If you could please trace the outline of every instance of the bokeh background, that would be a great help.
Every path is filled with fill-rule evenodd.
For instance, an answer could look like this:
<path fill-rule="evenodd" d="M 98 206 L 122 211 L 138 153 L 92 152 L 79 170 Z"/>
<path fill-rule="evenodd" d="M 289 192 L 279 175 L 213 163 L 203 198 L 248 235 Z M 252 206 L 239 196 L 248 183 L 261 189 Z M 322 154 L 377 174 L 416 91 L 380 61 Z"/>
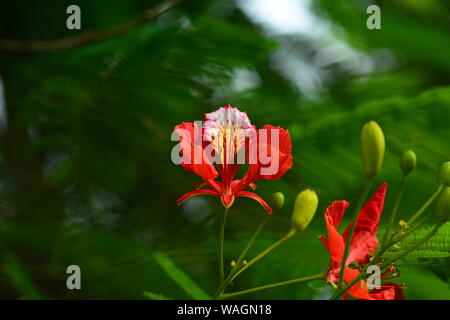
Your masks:
<path fill-rule="evenodd" d="M 189 298 L 162 269 L 152 255 L 162 251 L 207 292 L 212 293 L 217 288 L 218 216 L 223 209 L 217 199 L 199 196 L 178 207 L 174 201 L 200 181 L 198 177 L 171 163 L 170 152 L 176 143 L 169 140 L 174 126 L 184 121 L 202 120 L 203 115 L 229 103 L 246 112 L 257 128 L 267 123 L 289 129 L 293 140 L 294 166 L 280 181 L 260 181 L 258 191 L 264 198 L 279 190 L 287 196 L 285 207 L 272 218 L 250 253 L 250 258 L 288 231 L 293 199 L 303 188 L 313 188 L 321 198 L 318 213 L 308 229 L 243 274 L 235 284 L 233 290 L 319 273 L 328 267 L 329 256 L 317 238 L 326 231 L 322 212 L 333 200 L 345 199 L 354 204 L 362 186 L 359 153 L 359 132 L 365 121 L 376 120 L 386 132 L 387 148 L 384 167 L 375 184 L 390 183 L 385 209 L 390 209 L 399 184 L 398 155 L 409 147 L 418 154 L 418 165 L 407 186 L 399 214 L 401 218 L 410 216 L 436 189 L 436 172 L 440 162 L 450 159 L 450 4 L 447 0 L 347 1 L 305 0 L 250 0 L 184 1 L 174 5 L 169 11 L 121 36 L 66 50 L 31 52 L 25 46 L 10 50 L 5 39 L 25 41 L 55 39 L 121 25 L 161 2 L 150 0 L 0 1 L 0 299 L 48 298 L 65 299 L 143 299 L 147 290 L 177 299 Z M 399 281 L 406 283 L 406 297 L 412 299 L 450 299 L 448 258 L 438 260 L 448 267 L 403 266 Z M 225 254 L 228 262 L 235 258 L 266 213 L 250 199 L 238 199 L 230 211 L 226 233 Z M 311 299 L 320 297 L 321 284 L 311 283 L 265 291 L 242 298 L 279 299 Z M 66 289 L 66 266 L 78 264 L 82 271 L 82 291 Z M 81 7 L 82 30 L 66 29 L 66 8 L 73 3 Z M 368 30 L 366 7 L 375 3 L 381 7 L 382 30 Z M 444 237 L 443 253 L 449 255 L 450 238 Z"/>

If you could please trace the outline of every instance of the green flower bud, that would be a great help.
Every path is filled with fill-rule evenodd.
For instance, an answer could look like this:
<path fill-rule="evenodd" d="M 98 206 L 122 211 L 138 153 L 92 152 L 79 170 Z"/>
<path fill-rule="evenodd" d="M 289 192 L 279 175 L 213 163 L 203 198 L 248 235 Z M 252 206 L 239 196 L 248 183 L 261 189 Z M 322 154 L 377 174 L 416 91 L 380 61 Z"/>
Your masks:
<path fill-rule="evenodd" d="M 436 209 L 438 223 L 443 223 L 449 220 L 450 216 L 450 187 L 446 187 L 441 193 L 438 199 L 437 198 Z"/>
<path fill-rule="evenodd" d="M 364 172 L 366 176 L 370 177 L 374 177 L 380 170 L 383 162 L 385 147 L 385 141 L 383 132 L 379 125 L 374 121 L 370 121 L 364 125 L 361 134 L 361 140 L 360 142 L 362 166 Z"/>
<path fill-rule="evenodd" d="M 268 201 L 269 206 L 273 209 L 274 212 L 279 210 L 283 207 L 285 200 L 284 194 L 280 192 L 275 192 L 277 193 L 272 194 Z"/>
<path fill-rule="evenodd" d="M 450 161 L 448 161 L 441 164 L 438 175 L 438 180 L 439 184 L 441 184 L 445 186 L 449 186 L 450 184 Z"/>
<path fill-rule="evenodd" d="M 402 155 L 400 159 L 400 167 L 404 175 L 408 175 L 411 171 L 413 171 L 416 166 L 417 158 L 415 153 L 411 150 L 406 150 Z"/>
<path fill-rule="evenodd" d="M 317 195 L 313 190 L 308 189 L 299 193 L 296 198 L 293 209 L 292 220 L 292 224 L 293 228 L 296 232 L 305 230 L 314 216 L 318 206 L 318 199 Z"/>

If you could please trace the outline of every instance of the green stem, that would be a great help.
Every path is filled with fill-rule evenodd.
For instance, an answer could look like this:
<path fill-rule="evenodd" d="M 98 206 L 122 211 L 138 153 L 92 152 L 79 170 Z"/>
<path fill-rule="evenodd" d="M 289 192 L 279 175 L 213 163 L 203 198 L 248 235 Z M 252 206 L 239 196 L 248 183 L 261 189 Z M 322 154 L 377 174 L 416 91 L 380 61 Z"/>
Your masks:
<path fill-rule="evenodd" d="M 443 189 L 444 187 L 441 183 L 435 193 L 432 194 L 432 195 L 417 212 L 407 221 L 407 225 L 409 225 L 419 217 L 430 205 L 438 196 L 441 192 Z"/>
<path fill-rule="evenodd" d="M 225 209 L 221 217 L 220 226 L 220 232 L 219 239 L 220 245 L 219 243 L 220 248 L 219 257 L 219 272 L 220 282 L 222 283 L 224 280 L 224 238 L 226 219 L 228 211 L 229 208 L 225 208 Z"/>
<path fill-rule="evenodd" d="M 226 279 L 222 283 L 216 292 L 213 298 L 217 298 L 222 294 L 224 289 L 238 276 L 247 269 L 275 249 L 285 242 L 293 237 L 296 233 L 295 229 L 291 229 L 288 233 L 276 242 L 267 248 L 262 252 L 251 260 L 241 268 L 230 273 Z"/>
<path fill-rule="evenodd" d="M 326 279 L 326 273 L 322 273 L 316 275 L 289 280 L 275 283 L 258 287 L 254 288 L 226 294 L 222 294 L 219 298 L 221 298 L 225 299 L 237 296 L 251 293 L 255 292 L 269 289 L 298 283 L 310 282 L 310 281 Z"/>
<path fill-rule="evenodd" d="M 342 285 L 344 272 L 347 258 L 348 258 L 350 247 L 356 223 L 360 210 L 361 210 L 369 192 L 374 179 L 374 177 L 365 178 L 365 182 L 363 190 L 353 213 L 351 225 L 346 242 L 343 258 L 342 260 L 340 273 L 338 283 L 338 288 L 341 288 Z"/>
<path fill-rule="evenodd" d="M 392 236 L 390 241 L 387 246 L 388 247 L 389 247 L 399 242 L 405 238 L 407 236 L 416 230 L 421 227 L 429 220 L 434 216 L 430 215 L 429 215 L 416 224 L 416 225 L 405 232 L 402 231 L 404 230 L 399 230 L 397 233 Z M 386 251 L 385 249 L 384 253 Z"/>
<path fill-rule="evenodd" d="M 386 230 L 384 236 L 381 243 L 381 248 L 385 248 L 390 240 L 391 236 L 391 232 L 392 226 L 394 222 L 399 206 L 403 193 L 407 180 L 407 175 L 403 175 L 403 177 L 401 183 L 400 189 L 395 200 L 392 210 L 389 215 Z"/>
<path fill-rule="evenodd" d="M 240 265 L 243 260 L 251 247 L 252 247 L 254 242 L 260 233 L 261 231 L 272 215 L 268 214 L 266 218 L 262 221 L 256 230 L 239 256 L 236 261 L 236 265 L 232 268 L 231 272 L 235 271 Z"/>

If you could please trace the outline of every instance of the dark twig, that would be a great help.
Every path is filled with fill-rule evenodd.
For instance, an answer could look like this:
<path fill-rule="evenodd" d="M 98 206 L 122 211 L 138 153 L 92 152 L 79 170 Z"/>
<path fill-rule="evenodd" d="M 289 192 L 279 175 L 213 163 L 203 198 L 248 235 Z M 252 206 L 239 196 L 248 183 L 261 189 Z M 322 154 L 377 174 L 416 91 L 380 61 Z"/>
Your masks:
<path fill-rule="evenodd" d="M 168 11 L 183 0 L 170 0 L 159 4 L 145 11 L 139 16 L 120 25 L 105 29 L 96 31 L 91 31 L 82 33 L 72 36 L 48 40 L 33 40 L 29 41 L 10 39 L 0 39 L 0 50 L 2 51 L 23 52 L 32 53 L 67 50 L 121 36 L 138 27 L 156 18 L 162 14 Z"/>

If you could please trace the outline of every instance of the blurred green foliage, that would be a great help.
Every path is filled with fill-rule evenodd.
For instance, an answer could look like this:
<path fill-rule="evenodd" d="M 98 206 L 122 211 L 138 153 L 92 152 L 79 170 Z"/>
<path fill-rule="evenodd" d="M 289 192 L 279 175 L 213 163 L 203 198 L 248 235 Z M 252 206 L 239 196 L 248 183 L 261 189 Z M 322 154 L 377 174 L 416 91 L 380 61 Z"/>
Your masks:
<path fill-rule="evenodd" d="M 175 200 L 199 182 L 199 178 L 171 163 L 170 152 L 175 143 L 169 140 L 174 126 L 184 121 L 201 120 L 203 114 L 229 103 L 248 113 L 257 128 L 267 123 L 288 128 L 293 139 L 294 167 L 279 181 L 260 181 L 258 191 L 264 198 L 279 190 L 286 195 L 286 205 L 269 223 L 249 254 L 253 257 L 288 230 L 292 205 L 297 193 L 305 188 L 315 189 L 320 199 L 318 213 L 308 229 L 254 266 L 234 283 L 234 289 L 241 289 L 318 273 L 327 268 L 329 256 L 316 236 L 325 233 L 323 211 L 333 200 L 342 199 L 355 203 L 362 185 L 359 157 L 359 131 L 367 120 L 376 120 L 385 131 L 387 148 L 384 166 L 376 184 L 390 182 L 385 209 L 390 210 L 400 182 L 398 156 L 406 149 L 415 150 L 419 164 L 410 177 L 400 209 L 399 218 L 409 217 L 436 189 L 436 170 L 440 162 L 450 159 L 450 61 L 450 4 L 446 0 L 410 1 L 377 1 L 382 11 L 382 30 L 368 30 L 365 25 L 367 5 L 374 1 L 314 1 L 309 13 L 318 19 L 327 33 L 274 33 L 258 23 L 242 7 L 242 1 L 184 1 L 160 17 L 120 37 L 65 51 L 37 53 L 0 51 L 0 75 L 4 89 L 5 110 L 0 141 L 0 298 L 115 299 L 144 298 L 143 291 L 151 298 L 189 298 L 165 272 L 154 256 L 155 252 L 164 252 L 175 264 L 210 295 L 217 287 L 217 253 L 218 213 L 223 209 L 216 199 L 198 197 L 177 208 Z M 158 1 L 32 1 L 1 1 L 0 6 L 0 38 L 28 40 L 51 39 L 118 25 L 142 13 Z M 226 234 L 225 252 L 227 262 L 235 258 L 266 213 L 249 199 L 238 199 L 230 211 Z M 416 299 L 450 299 L 446 275 L 432 267 L 406 267 L 401 267 L 401 281 L 406 283 L 406 297 Z M 318 297 L 319 284 L 301 284 L 250 295 L 244 298 L 277 299 L 310 299 Z M 66 6 L 77 3 L 82 9 L 82 31 L 70 31 L 65 28 Z M 80 265 L 82 272 L 82 290 L 67 290 L 65 269 L 72 264 Z"/>

